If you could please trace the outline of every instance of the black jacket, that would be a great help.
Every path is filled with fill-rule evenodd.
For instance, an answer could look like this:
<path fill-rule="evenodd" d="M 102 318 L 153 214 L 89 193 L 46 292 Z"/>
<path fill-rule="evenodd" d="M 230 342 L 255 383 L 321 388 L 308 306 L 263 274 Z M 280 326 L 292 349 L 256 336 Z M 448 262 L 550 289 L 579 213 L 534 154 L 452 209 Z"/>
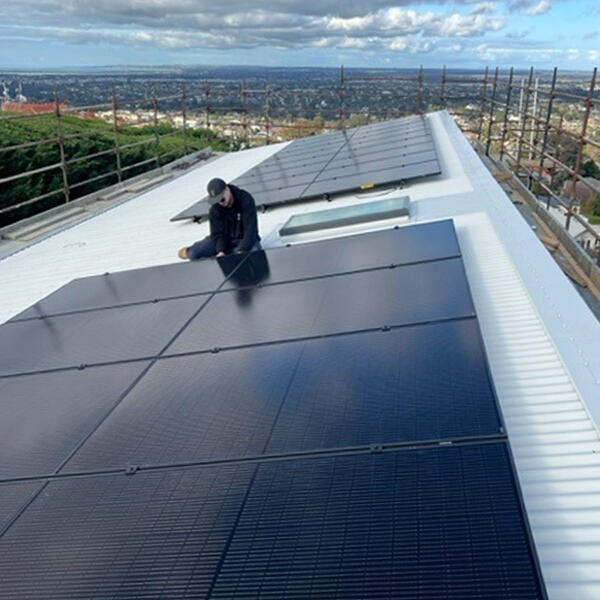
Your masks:
<path fill-rule="evenodd" d="M 233 185 L 229 184 L 234 200 L 232 207 L 228 208 L 223 207 L 217 203 L 211 206 L 209 213 L 210 235 L 214 242 L 217 252 L 248 252 L 260 238 L 258 232 L 257 213 L 254 199 L 250 193 Z"/>

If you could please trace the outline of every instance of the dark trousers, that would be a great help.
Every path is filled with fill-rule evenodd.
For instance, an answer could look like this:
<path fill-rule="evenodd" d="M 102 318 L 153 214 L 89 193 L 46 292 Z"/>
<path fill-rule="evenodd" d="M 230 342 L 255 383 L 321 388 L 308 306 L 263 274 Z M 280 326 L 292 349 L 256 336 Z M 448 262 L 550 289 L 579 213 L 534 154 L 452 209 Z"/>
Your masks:
<path fill-rule="evenodd" d="M 216 247 L 210 235 L 195 243 L 191 246 L 187 248 L 187 255 L 189 260 L 198 260 L 215 256 L 217 253 Z M 240 241 L 236 239 L 234 243 L 224 251 L 228 254 L 232 252 Z M 253 246 L 252 245 L 251 251 L 261 249 L 260 243 L 257 240 Z"/>

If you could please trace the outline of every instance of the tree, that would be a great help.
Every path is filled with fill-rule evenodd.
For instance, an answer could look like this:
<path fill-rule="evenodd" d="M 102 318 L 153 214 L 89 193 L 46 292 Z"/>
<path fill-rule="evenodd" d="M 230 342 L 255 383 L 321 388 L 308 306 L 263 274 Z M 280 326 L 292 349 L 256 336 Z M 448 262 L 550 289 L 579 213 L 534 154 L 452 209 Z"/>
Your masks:
<path fill-rule="evenodd" d="M 548 141 L 550 148 L 550 153 L 564 164 L 572 168 L 575 167 L 578 151 L 578 145 L 577 141 L 567 134 L 563 133 L 564 134 L 551 133 L 548 137 Z"/>
<path fill-rule="evenodd" d="M 593 206 L 592 209 L 592 214 L 595 216 L 599 216 L 600 218 L 600 194 L 597 194 L 594 200 Z"/>
<path fill-rule="evenodd" d="M 583 162 L 581 169 L 581 175 L 585 177 L 592 177 L 596 179 L 600 179 L 600 169 L 593 159 Z"/>

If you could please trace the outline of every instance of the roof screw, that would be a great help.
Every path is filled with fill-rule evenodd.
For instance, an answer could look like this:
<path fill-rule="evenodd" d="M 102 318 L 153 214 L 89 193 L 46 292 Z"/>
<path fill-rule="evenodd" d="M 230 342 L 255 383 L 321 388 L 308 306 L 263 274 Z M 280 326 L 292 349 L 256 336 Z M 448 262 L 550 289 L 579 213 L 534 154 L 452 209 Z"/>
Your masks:
<path fill-rule="evenodd" d="M 87 366 L 87 364 L 83 363 L 82 363 L 77 367 L 79 371 L 80 370 L 84 370 Z"/>
<path fill-rule="evenodd" d="M 221 350 L 221 348 L 219 347 L 213 347 L 215 348 L 211 349 L 211 353 L 215 354 L 220 352 Z"/>
<path fill-rule="evenodd" d="M 390 331 L 391 329 L 392 328 L 388 325 L 385 325 L 381 327 L 381 331 L 386 332 Z"/>
<path fill-rule="evenodd" d="M 125 474 L 128 475 L 132 475 L 136 473 L 139 469 L 139 465 L 131 464 L 127 463 L 125 467 Z"/>

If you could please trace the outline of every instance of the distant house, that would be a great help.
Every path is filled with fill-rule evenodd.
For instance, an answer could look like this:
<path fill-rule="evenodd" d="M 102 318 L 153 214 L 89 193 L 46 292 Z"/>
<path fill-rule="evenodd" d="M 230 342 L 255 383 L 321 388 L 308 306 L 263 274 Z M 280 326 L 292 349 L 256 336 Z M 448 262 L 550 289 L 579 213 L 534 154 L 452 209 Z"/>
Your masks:
<path fill-rule="evenodd" d="M 37 114 L 50 113 L 54 112 L 56 108 L 56 104 L 52 102 L 45 103 L 27 102 L 16 102 L 11 101 L 7 102 L 3 102 L 0 109 L 4 112 L 14 112 L 26 114 Z M 69 107 L 69 103 L 59 103 L 59 107 L 61 111 L 67 110 Z"/>

